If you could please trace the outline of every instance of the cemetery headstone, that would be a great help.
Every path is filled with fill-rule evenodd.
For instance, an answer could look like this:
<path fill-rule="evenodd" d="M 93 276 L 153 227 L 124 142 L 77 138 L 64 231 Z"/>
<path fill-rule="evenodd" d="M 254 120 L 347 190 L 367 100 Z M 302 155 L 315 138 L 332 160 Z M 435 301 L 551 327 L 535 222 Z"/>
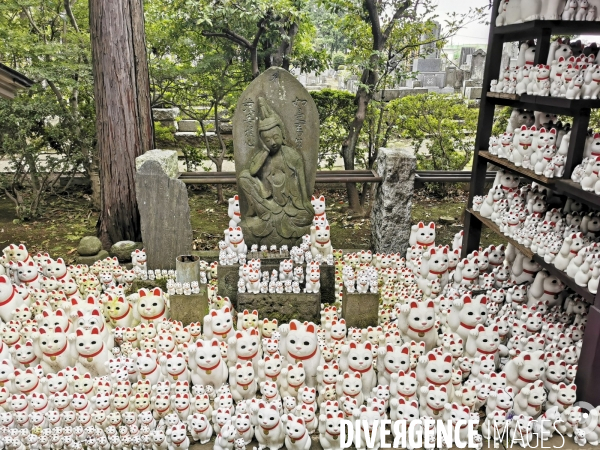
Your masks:
<path fill-rule="evenodd" d="M 414 177 L 416 169 L 416 159 L 411 149 L 398 148 L 392 149 L 380 148 L 375 164 L 376 172 L 383 178 L 382 182 L 378 185 L 372 209 L 371 218 L 372 237 L 375 251 L 383 253 L 398 252 L 405 254 L 408 244 L 411 227 L 411 210 L 414 185 Z"/>
<path fill-rule="evenodd" d="M 297 245 L 303 235 L 309 233 L 314 213 L 310 200 L 313 192 L 316 174 L 319 139 L 319 120 L 316 106 L 309 93 L 289 72 L 277 67 L 272 67 L 260 75 L 248 86 L 239 99 L 233 120 L 233 133 L 236 174 L 242 220 L 240 224 L 244 233 L 245 242 L 249 245 Z"/>
<path fill-rule="evenodd" d="M 160 161 L 151 159 L 148 152 L 136 159 L 137 172 L 135 176 L 136 190 L 136 196 L 140 213 L 142 237 L 148 257 L 147 264 L 149 269 L 175 269 L 176 257 L 180 255 L 189 255 L 192 249 L 192 230 L 191 226 L 187 190 L 186 186 L 182 181 L 177 179 L 177 173 L 173 174 L 173 166 L 177 167 L 177 153 L 173 151 L 161 151 Z M 145 158 L 141 166 L 137 164 L 140 158 Z M 169 175 L 164 169 L 168 169 Z"/>
<path fill-rule="evenodd" d="M 483 77 L 486 56 L 486 52 L 481 49 L 477 49 L 471 56 L 471 79 L 476 80 L 481 84 Z"/>

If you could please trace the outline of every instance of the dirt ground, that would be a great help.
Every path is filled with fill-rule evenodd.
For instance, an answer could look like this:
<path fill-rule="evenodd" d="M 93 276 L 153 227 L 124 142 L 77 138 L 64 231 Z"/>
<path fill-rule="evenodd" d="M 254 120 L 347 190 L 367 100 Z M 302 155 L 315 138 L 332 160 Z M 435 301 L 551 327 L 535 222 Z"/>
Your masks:
<path fill-rule="evenodd" d="M 98 213 L 92 210 L 89 202 L 83 194 L 73 194 L 67 197 L 50 199 L 43 217 L 36 220 L 20 222 L 15 214 L 14 205 L 7 197 L 0 195 L 0 250 L 11 243 L 24 243 L 30 252 L 47 251 L 54 257 L 60 256 L 69 261 L 74 260 L 76 247 L 80 239 L 86 235 L 94 234 Z M 222 239 L 223 231 L 228 224 L 227 205 L 216 204 L 216 189 L 210 185 L 190 190 L 190 206 L 192 226 L 194 231 L 194 245 L 197 250 L 209 250 L 216 249 L 218 241 Z M 434 221 L 437 225 L 437 233 L 436 244 L 451 244 L 454 235 L 462 229 L 462 221 L 466 199 L 466 194 L 454 193 L 443 200 L 429 195 L 423 190 L 418 190 L 413 201 L 412 218 L 414 223 L 421 221 L 427 222 Z M 332 242 L 335 248 L 367 249 L 371 247 L 370 221 L 368 217 L 356 217 L 349 213 L 344 190 L 328 190 L 323 193 L 327 200 L 327 214 L 331 227 Z M 499 239 L 491 232 L 484 230 L 481 244 L 500 243 Z M 232 187 L 224 190 L 225 199 L 232 196 L 236 193 Z M 441 216 L 451 220 L 441 224 Z"/>

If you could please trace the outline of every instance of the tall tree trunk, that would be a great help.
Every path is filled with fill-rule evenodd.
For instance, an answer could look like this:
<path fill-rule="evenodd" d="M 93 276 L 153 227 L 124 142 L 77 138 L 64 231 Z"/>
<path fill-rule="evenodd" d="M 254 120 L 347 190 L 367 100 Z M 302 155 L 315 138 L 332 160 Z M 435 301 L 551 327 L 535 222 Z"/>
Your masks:
<path fill-rule="evenodd" d="M 355 166 L 355 150 L 366 116 L 367 109 L 371 96 L 364 87 L 360 87 L 356 93 L 357 108 L 348 136 L 342 144 L 342 154 L 344 162 L 344 166 L 345 170 L 354 170 Z M 357 213 L 362 213 L 362 208 L 357 187 L 355 183 L 347 183 L 346 185 L 348 196 L 349 206 L 351 210 Z"/>
<path fill-rule="evenodd" d="M 121 240 L 141 241 L 140 219 L 135 192 L 135 158 L 150 149 L 154 148 L 153 124 L 150 103 L 149 77 L 145 42 L 143 9 L 141 0 L 89 0 L 90 14 L 90 28 L 92 48 L 96 121 L 101 192 L 101 212 L 97 227 L 98 234 L 105 247 Z"/>

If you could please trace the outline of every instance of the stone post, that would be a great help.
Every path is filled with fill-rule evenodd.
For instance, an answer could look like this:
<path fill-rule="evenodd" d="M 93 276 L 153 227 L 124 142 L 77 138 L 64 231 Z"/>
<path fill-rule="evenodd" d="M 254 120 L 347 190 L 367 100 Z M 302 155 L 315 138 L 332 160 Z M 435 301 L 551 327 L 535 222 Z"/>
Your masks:
<path fill-rule="evenodd" d="M 135 159 L 137 170 L 135 177 L 136 195 L 141 221 L 141 229 L 144 246 L 148 255 L 147 263 L 148 269 L 176 269 L 176 258 L 181 255 L 190 255 L 192 250 L 192 232 L 189 209 L 187 189 L 184 183 L 177 179 L 178 174 L 177 165 L 177 152 L 168 150 L 152 150 Z"/>
<path fill-rule="evenodd" d="M 372 239 L 375 252 L 385 253 L 398 252 L 404 255 L 407 249 L 411 228 L 411 211 L 414 186 L 414 178 L 416 167 L 416 158 L 411 150 L 406 148 L 380 148 L 375 164 L 375 171 L 384 179 L 378 186 L 374 200 L 371 216 Z"/>

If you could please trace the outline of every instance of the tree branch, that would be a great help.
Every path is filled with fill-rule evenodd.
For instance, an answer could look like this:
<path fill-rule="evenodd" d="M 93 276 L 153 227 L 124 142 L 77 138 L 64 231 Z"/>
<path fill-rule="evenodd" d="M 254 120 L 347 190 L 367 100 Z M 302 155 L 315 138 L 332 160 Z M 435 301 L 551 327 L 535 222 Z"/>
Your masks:
<path fill-rule="evenodd" d="M 377 9 L 376 0 L 364 0 L 364 6 L 367 11 L 369 18 L 373 39 L 373 50 L 381 50 L 384 44 L 383 37 L 381 32 L 381 28 L 379 16 Z"/>
<path fill-rule="evenodd" d="M 66 13 L 72 25 L 75 29 L 77 33 L 80 33 L 80 30 L 78 26 L 75 18 L 72 11 L 71 7 L 70 0 L 64 0 L 64 4 Z"/>
<path fill-rule="evenodd" d="M 240 35 L 228 29 L 223 29 L 223 32 L 212 32 L 202 31 L 202 35 L 206 37 L 219 37 L 227 39 L 238 44 L 247 49 L 251 49 L 252 45 L 247 39 Z"/>
<path fill-rule="evenodd" d="M 47 82 L 50 87 L 55 94 L 59 103 L 65 110 L 66 111 L 68 111 L 68 109 L 65 101 L 62 94 L 53 81 L 46 79 Z"/>
<path fill-rule="evenodd" d="M 407 9 L 410 7 L 410 0 L 405 0 L 402 4 L 398 6 L 390 22 L 383 33 L 383 38 L 386 42 L 394 26 L 395 21 L 399 20 Z"/>
<path fill-rule="evenodd" d="M 260 20 L 257 25 L 258 29 L 253 41 L 252 46 L 253 48 L 257 48 L 259 40 L 265 29 L 265 23 L 267 20 L 271 15 L 271 10 L 268 10 L 265 16 L 263 16 Z"/>
<path fill-rule="evenodd" d="M 23 10 L 31 25 L 34 30 L 39 36 L 43 37 L 45 44 L 47 41 L 46 42 L 46 37 L 45 35 L 36 24 L 28 8 L 24 7 L 23 6 Z"/>

